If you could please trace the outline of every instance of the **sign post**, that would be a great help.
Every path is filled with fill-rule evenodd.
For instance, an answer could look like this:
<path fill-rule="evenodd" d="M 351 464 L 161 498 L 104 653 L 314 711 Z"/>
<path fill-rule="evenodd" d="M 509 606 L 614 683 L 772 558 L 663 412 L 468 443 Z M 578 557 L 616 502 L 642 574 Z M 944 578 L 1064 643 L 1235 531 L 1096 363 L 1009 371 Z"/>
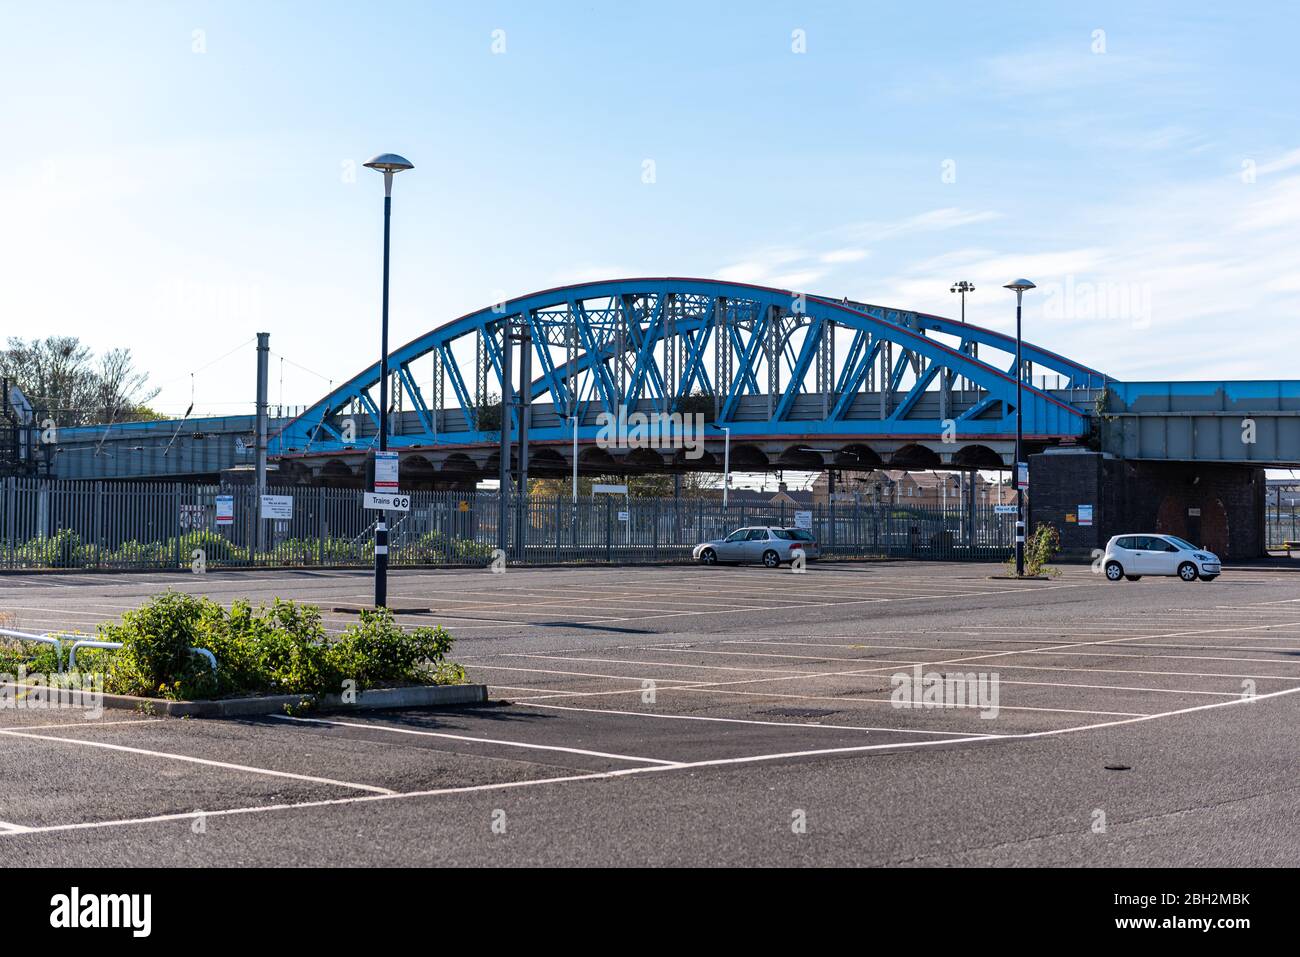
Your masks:
<path fill-rule="evenodd" d="M 388 451 L 384 440 L 380 449 L 374 452 L 372 460 L 373 477 L 372 484 L 373 491 L 365 495 L 365 507 L 382 511 L 375 524 L 375 605 L 377 607 L 387 607 L 388 532 L 386 513 L 391 510 L 409 511 L 409 496 L 399 496 L 399 454 L 395 451 Z M 392 502 L 397 499 L 403 499 L 406 507 L 401 509 L 393 507 Z M 370 501 L 384 499 L 388 505 L 371 505 Z"/>

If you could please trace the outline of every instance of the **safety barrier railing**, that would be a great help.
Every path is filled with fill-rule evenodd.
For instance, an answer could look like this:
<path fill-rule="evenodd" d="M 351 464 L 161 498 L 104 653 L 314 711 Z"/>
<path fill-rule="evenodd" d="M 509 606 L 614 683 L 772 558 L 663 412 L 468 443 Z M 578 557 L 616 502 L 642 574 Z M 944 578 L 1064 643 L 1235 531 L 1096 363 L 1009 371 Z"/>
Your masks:
<path fill-rule="evenodd" d="M 69 649 L 68 670 L 75 670 L 76 653 L 79 648 L 86 648 L 110 650 L 117 650 L 123 647 L 123 643 L 88 639 L 82 639 L 74 642 Z M 187 650 L 206 658 L 214 674 L 218 671 L 218 667 L 215 656 L 210 650 L 196 647 L 192 647 Z"/>
<path fill-rule="evenodd" d="M 0 636 L 53 645 L 56 652 L 57 670 L 61 673 L 63 669 L 63 663 L 62 640 L 50 633 L 40 634 L 27 633 L 10 629 L 0 628 Z"/>

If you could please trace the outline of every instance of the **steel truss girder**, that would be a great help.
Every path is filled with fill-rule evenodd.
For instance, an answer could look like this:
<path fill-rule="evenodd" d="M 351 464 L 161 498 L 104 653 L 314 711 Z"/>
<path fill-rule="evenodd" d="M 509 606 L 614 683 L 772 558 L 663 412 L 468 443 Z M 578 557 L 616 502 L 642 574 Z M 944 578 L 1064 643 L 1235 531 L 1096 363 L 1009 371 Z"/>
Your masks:
<path fill-rule="evenodd" d="M 631 409 L 646 400 L 666 412 L 695 390 L 713 394 L 717 420 L 741 434 L 914 434 L 940 431 L 951 407 L 950 387 L 958 378 L 978 390 L 975 405 L 956 417 L 963 434 L 1005 435 L 1014 412 L 1015 374 L 976 355 L 981 344 L 1005 352 L 1014 342 L 1000 333 L 930 315 L 716 280 L 663 278 L 593 282 L 535 293 L 462 316 L 394 350 L 389 359 L 418 427 L 390 436 L 392 447 L 490 444 L 497 438 L 479 428 L 476 409 L 501 388 L 503 328 L 527 325 L 540 374 L 527 385 L 531 401 L 548 394 L 557 411 L 589 418 L 591 411 L 616 412 L 621 403 Z M 286 426 L 273 444 L 274 454 L 321 453 L 345 449 L 335 417 L 348 407 L 363 409 L 373 422 L 379 416 L 369 392 L 379 379 L 377 362 L 323 398 Z M 1087 417 L 1079 409 L 1025 383 L 1025 433 L 1046 436 L 1078 436 L 1087 432 Z M 1056 373 L 1072 388 L 1097 389 L 1108 381 L 1102 374 L 1028 342 L 1022 347 L 1026 362 Z M 743 397 L 768 396 L 767 422 L 735 420 Z M 411 364 L 430 354 L 435 361 L 432 397 L 425 397 Z M 915 417 L 921 398 L 937 383 L 940 420 Z M 798 420 L 790 419 L 800 396 L 821 395 L 820 419 L 809 420 L 806 403 Z M 864 417 L 853 401 L 865 391 L 879 394 L 879 413 Z M 474 362 L 472 391 L 461 367 Z M 957 348 L 931 336 L 932 332 L 956 338 Z M 835 346 L 839 334 L 851 337 L 846 349 Z M 551 438 L 545 429 L 533 429 L 536 440 Z M 712 376 L 708 369 L 708 351 L 713 350 Z M 349 447 L 365 447 L 368 439 L 360 439 Z"/>

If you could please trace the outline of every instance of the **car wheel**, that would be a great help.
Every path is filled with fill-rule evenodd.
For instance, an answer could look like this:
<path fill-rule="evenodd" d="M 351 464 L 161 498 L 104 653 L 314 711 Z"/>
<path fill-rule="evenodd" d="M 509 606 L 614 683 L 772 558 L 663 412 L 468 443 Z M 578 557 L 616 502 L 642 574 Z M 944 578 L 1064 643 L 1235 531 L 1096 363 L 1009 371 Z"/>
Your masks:
<path fill-rule="evenodd" d="M 1219 575 L 1201 575 L 1201 580 L 1206 582 L 1210 582 L 1216 579 Z"/>
<path fill-rule="evenodd" d="M 1113 582 L 1117 582 L 1125 576 L 1121 564 L 1115 561 L 1106 564 L 1105 569 L 1106 578 Z"/>
<path fill-rule="evenodd" d="M 769 568 L 778 568 L 781 562 L 779 555 L 775 550 L 768 550 L 763 553 L 762 560 L 764 565 Z"/>
<path fill-rule="evenodd" d="M 716 552 L 713 549 L 709 548 L 702 551 L 699 559 L 702 564 L 711 565 L 716 565 L 718 560 Z"/>
<path fill-rule="evenodd" d="M 1139 581 L 1142 576 L 1138 575 L 1126 575 L 1125 577 L 1127 581 L 1134 582 Z"/>
<path fill-rule="evenodd" d="M 1195 565 L 1190 562 L 1185 562 L 1178 567 L 1178 575 L 1184 582 L 1192 582 L 1196 581 L 1199 575 Z"/>

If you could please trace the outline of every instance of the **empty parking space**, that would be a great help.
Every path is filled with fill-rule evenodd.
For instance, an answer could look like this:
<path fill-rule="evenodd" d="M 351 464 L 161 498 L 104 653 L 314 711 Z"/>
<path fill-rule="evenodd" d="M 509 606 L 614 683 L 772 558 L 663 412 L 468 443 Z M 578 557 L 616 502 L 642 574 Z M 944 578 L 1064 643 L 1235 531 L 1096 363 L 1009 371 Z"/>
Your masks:
<path fill-rule="evenodd" d="M 310 820 L 312 809 L 456 800 L 459 795 L 564 789 L 582 783 L 585 800 L 623 801 L 651 790 L 636 782 L 730 770 L 760 794 L 766 767 L 853 760 L 870 776 L 895 768 L 889 756 L 950 766 L 935 756 L 968 749 L 1016 751 L 1064 735 L 1098 734 L 1162 721 L 1172 736 L 1191 715 L 1210 728 L 1229 711 L 1255 708 L 1266 734 L 1275 728 L 1265 709 L 1289 706 L 1300 689 L 1300 606 L 1293 575 L 1263 571 L 1230 572 L 1213 584 L 1155 580 L 1115 585 L 1082 568 L 1043 583 L 999 580 L 997 566 L 824 562 L 801 574 L 757 568 L 572 568 L 394 573 L 389 592 L 394 605 L 431 610 L 402 617 L 403 624 L 443 624 L 458 638 L 454 657 L 491 690 L 492 705 L 472 709 L 281 716 L 235 721 L 176 721 L 109 711 L 95 721 L 74 712 L 0 711 L 0 755 L 18 782 L 0 797 L 0 860 L 25 842 L 99 828 L 134 829 L 198 816 L 293 813 L 292 821 Z M 292 598 L 321 605 L 332 632 L 356 619 L 333 608 L 367 601 L 369 578 L 360 572 L 0 577 L 0 608 L 19 629 L 89 631 L 165 588 L 204 593 L 218 600 Z"/>

